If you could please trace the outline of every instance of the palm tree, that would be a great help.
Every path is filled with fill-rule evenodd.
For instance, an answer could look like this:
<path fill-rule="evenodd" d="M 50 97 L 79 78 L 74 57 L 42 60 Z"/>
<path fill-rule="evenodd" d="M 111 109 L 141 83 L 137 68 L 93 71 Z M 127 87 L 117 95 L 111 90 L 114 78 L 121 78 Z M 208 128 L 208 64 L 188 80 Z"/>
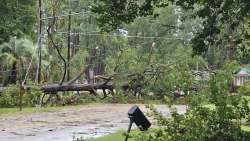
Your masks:
<path fill-rule="evenodd" d="M 34 47 L 31 41 L 27 39 L 17 39 L 16 37 L 12 37 L 9 42 L 4 43 L 1 45 L 0 46 L 0 65 L 5 67 L 7 71 L 8 70 L 10 70 L 11 74 L 7 77 L 8 81 L 6 82 L 9 84 L 15 84 L 17 80 L 17 75 L 18 73 L 21 74 L 25 72 L 21 70 L 25 67 L 28 66 L 30 60 L 31 60 L 33 51 L 32 47 Z M 22 79 L 22 74 L 21 76 L 19 75 Z"/>

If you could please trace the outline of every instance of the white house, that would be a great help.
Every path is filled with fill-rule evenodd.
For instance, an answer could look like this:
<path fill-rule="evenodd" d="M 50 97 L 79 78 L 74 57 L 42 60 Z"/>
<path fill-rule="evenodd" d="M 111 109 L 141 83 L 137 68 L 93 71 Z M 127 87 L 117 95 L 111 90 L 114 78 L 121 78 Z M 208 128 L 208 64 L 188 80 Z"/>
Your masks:
<path fill-rule="evenodd" d="M 233 73 L 234 77 L 234 86 L 239 86 L 244 85 L 244 83 L 248 81 L 249 79 L 250 81 L 250 69 L 248 68 L 241 68 L 241 69 Z"/>

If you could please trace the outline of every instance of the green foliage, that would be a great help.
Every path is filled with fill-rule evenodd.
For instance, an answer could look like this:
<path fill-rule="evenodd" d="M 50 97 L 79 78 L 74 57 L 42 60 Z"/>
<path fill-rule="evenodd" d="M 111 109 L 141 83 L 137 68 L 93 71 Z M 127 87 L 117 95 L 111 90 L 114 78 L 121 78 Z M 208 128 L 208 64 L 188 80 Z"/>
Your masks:
<path fill-rule="evenodd" d="M 37 35 L 34 32 L 37 21 L 37 13 L 38 5 L 36 0 L 14 0 L 10 1 L 6 0 L 2 0 L 0 4 L 1 13 L 0 20 L 0 45 L 4 42 L 8 42 L 10 38 L 10 37 L 17 36 L 18 38 L 23 37 L 27 35 L 34 38 Z"/>
<path fill-rule="evenodd" d="M 10 72 L 6 71 L 4 75 L 5 75 L 4 78 L 6 83 L 4 85 L 7 83 L 15 84 L 18 79 L 20 79 L 19 80 L 24 78 L 24 75 L 22 75 L 26 72 L 25 68 L 27 68 L 31 59 L 33 59 L 32 61 L 36 62 L 36 57 L 33 57 L 32 55 L 34 51 L 34 47 L 33 42 L 26 38 L 22 39 L 19 39 L 15 37 L 11 37 L 11 38 L 9 42 L 6 42 L 0 45 L 0 53 L 1 51 L 0 58 L 0 63 L 2 67 L 6 70 L 11 70 Z"/>
<path fill-rule="evenodd" d="M 172 0 L 168 1 L 164 0 L 156 0 L 134 1 L 124 1 L 100 0 L 96 0 L 96 3 L 92 7 L 92 12 L 99 14 L 97 18 L 99 25 L 103 30 L 107 30 L 107 28 L 116 29 L 123 23 L 132 23 L 137 17 L 144 16 L 153 16 L 154 18 L 158 17 L 162 13 L 158 13 L 156 9 L 160 7 L 166 8 L 172 5 L 177 5 L 176 12 L 178 9 L 182 12 L 188 13 L 187 12 L 191 13 L 191 14 L 181 17 L 182 21 L 190 18 L 192 19 L 201 18 L 204 20 L 195 29 L 195 34 L 191 41 L 192 46 L 194 55 L 203 53 L 208 50 L 209 47 L 215 45 L 222 44 L 225 40 L 229 41 L 234 40 L 236 44 L 240 44 L 243 41 L 249 39 L 249 30 L 248 32 L 249 23 L 247 23 L 248 19 L 249 9 L 249 5 L 247 1 L 243 0 L 238 1 L 230 0 L 213 1 L 207 0 L 190 1 L 182 0 Z M 239 48 L 245 51 L 249 51 L 249 48 L 243 44 Z"/>
<path fill-rule="evenodd" d="M 16 88 L 5 88 L 7 89 L 2 89 L 2 96 L 0 98 L 0 107 L 5 108 L 9 108 L 18 107 L 19 105 L 19 94 Z"/>
<path fill-rule="evenodd" d="M 25 93 L 24 94 L 22 98 L 22 103 L 23 107 L 34 107 L 38 105 L 39 105 L 39 99 L 43 94 L 42 90 L 39 88 L 41 87 L 31 86 L 31 89 Z"/>
<path fill-rule="evenodd" d="M 22 99 L 22 103 L 23 107 L 35 107 L 36 105 L 36 103 L 37 97 L 42 95 L 42 91 L 37 88 L 31 88 L 31 90 L 30 90 L 23 95 Z"/>
<path fill-rule="evenodd" d="M 87 51 L 86 50 L 84 51 L 83 50 L 79 51 L 75 56 L 74 55 L 70 61 L 71 72 L 71 76 L 73 77 L 77 75 L 80 71 L 79 68 L 84 68 L 86 62 L 81 58 L 85 58 L 89 56 Z M 87 78 L 83 75 L 78 79 L 79 81 L 79 83 L 84 84 L 85 82 L 85 78 Z"/>
<path fill-rule="evenodd" d="M 208 88 L 210 89 L 210 93 L 199 93 L 199 95 L 195 95 L 191 93 L 186 99 L 188 102 L 189 109 L 185 114 L 179 113 L 175 108 L 171 108 L 171 114 L 172 118 L 165 117 L 152 106 L 148 105 L 152 112 L 148 115 L 153 117 L 157 120 L 156 124 L 159 128 L 152 129 L 144 133 L 144 132 L 141 133 L 134 139 L 138 141 L 144 140 L 147 141 L 185 141 L 189 140 L 200 141 L 212 141 L 216 140 L 231 141 L 247 141 L 250 136 L 250 132 L 241 129 L 242 121 L 244 119 L 248 119 L 250 116 L 250 109 L 248 105 L 249 101 L 243 97 L 239 96 L 229 95 L 230 85 L 229 85 L 233 78 L 230 72 L 235 68 L 234 63 L 226 63 L 223 69 L 217 71 L 216 75 L 210 78 L 210 82 Z M 215 104 L 215 108 L 203 107 L 204 103 L 196 99 L 203 100 L 204 95 L 207 100 L 208 98 L 210 104 Z"/>
<path fill-rule="evenodd" d="M 243 86 L 239 86 L 241 87 L 236 91 L 241 95 L 245 95 L 249 96 L 250 94 L 250 85 L 248 81 L 247 84 L 246 82 Z"/>
<path fill-rule="evenodd" d="M 19 88 L 20 90 L 20 84 L 15 84 L 17 85 L 13 85 L 10 87 L 5 87 L 2 89 L 2 93 L 0 97 L 0 107 L 5 108 L 14 108 L 19 107 L 20 97 Z M 39 104 L 38 98 L 39 96 L 40 98 L 43 94 L 43 93 L 40 88 L 41 87 L 35 86 L 31 86 L 32 84 L 30 80 L 28 79 L 26 84 L 31 87 L 31 89 L 24 93 L 22 97 L 22 107 L 33 107 L 38 106 L 35 104 Z"/>

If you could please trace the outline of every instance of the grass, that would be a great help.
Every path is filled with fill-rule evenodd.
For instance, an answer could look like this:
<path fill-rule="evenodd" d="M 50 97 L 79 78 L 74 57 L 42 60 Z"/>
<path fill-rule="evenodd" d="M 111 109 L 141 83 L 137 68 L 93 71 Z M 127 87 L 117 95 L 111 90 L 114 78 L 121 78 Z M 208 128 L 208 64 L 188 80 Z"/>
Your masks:
<path fill-rule="evenodd" d="M 80 104 L 82 105 L 72 105 L 62 106 L 58 106 L 50 107 L 52 106 L 42 107 L 31 107 L 25 108 L 23 107 L 21 112 L 20 109 L 21 108 L 0 108 L 0 116 L 9 115 L 23 114 L 27 113 L 42 112 L 54 111 L 67 108 L 81 108 L 85 106 L 94 105 L 98 105 L 108 103 L 110 103 L 111 100 L 109 99 L 103 99 L 105 100 L 97 101 L 90 102 L 84 105 Z M 144 103 L 139 101 L 138 103 Z M 159 101 L 155 103 L 160 103 Z M 152 103 L 154 103 L 153 101 Z"/>
<path fill-rule="evenodd" d="M 19 108 L 1 108 L 0 111 L 0 116 L 7 115 L 19 114 L 28 113 L 38 112 L 51 111 L 59 110 L 65 108 L 80 108 L 86 106 L 88 106 L 86 105 L 77 105 L 75 106 L 54 107 L 45 107 L 47 108 L 41 107 L 36 107 L 26 108 L 22 108 L 22 111 L 19 110 Z M 127 132 L 123 130 L 101 137 L 92 139 L 88 139 L 87 141 L 121 141 L 125 139 L 125 135 L 123 135 Z M 246 131 L 250 131 L 250 127 L 248 126 L 243 126 L 245 125 L 241 126 L 242 130 Z M 215 107 L 215 105 L 213 104 L 208 104 L 203 106 L 207 107 L 211 109 L 214 109 Z M 134 135 L 139 133 L 139 131 L 137 130 L 131 130 L 130 134 Z M 96 105 L 100 104 L 102 104 L 97 102 L 98 103 L 89 103 L 88 105 Z M 244 98 L 249 99 L 250 99 L 250 96 L 243 96 Z M 134 141 L 134 139 L 132 138 L 127 139 L 130 141 Z M 86 141 L 84 140 L 78 139 L 78 141 Z M 183 103 L 181 100 L 178 102 Z M 161 103 L 162 101 L 158 102 Z M 250 102 L 249 105 L 250 107 Z"/>
<path fill-rule="evenodd" d="M 250 96 L 243 96 L 243 98 L 246 98 L 244 99 L 249 100 L 250 98 Z"/>
<path fill-rule="evenodd" d="M 125 135 L 122 135 L 127 131 L 119 131 L 105 136 L 103 137 L 93 139 L 89 139 L 85 141 L 123 141 L 125 139 Z M 241 129 L 245 131 L 250 131 L 250 127 L 248 126 L 241 126 Z M 135 135 L 139 133 L 139 131 L 134 131 L 130 132 L 130 134 Z M 127 139 L 130 141 L 134 141 L 134 139 L 132 138 Z M 80 139 L 79 141 L 81 141 Z"/>
<path fill-rule="evenodd" d="M 105 136 L 103 137 L 93 139 L 89 139 L 86 141 L 122 141 L 126 138 L 125 137 L 127 131 L 123 130 L 116 132 Z M 135 130 L 137 129 L 133 130 L 130 131 L 130 135 L 134 135 L 139 133 L 139 130 Z M 134 141 L 134 139 L 132 138 L 127 139 L 130 141 Z"/>
<path fill-rule="evenodd" d="M 250 131 L 250 126 L 248 126 L 243 125 L 242 124 L 241 129 L 245 131 Z M 212 109 L 216 108 L 214 104 L 206 104 L 208 105 L 204 105 L 204 107 L 208 107 L 208 108 Z M 242 97 L 248 100 L 250 99 L 250 96 L 244 96 Z M 245 123 L 247 119 L 242 119 L 241 122 Z M 248 106 L 250 106 L 250 103 L 248 103 Z"/>
<path fill-rule="evenodd" d="M 0 108 L 0 116 L 9 115 L 22 114 L 27 113 L 42 112 L 52 111 L 68 108 L 81 108 L 88 105 L 97 105 L 101 103 L 90 103 L 86 105 L 79 105 L 71 106 L 55 107 L 36 107 L 22 108 L 22 110 L 21 112 L 19 108 Z"/>
<path fill-rule="evenodd" d="M 245 131 L 250 131 L 250 127 L 248 126 L 241 126 L 241 129 Z"/>
<path fill-rule="evenodd" d="M 102 137 L 94 139 L 90 139 L 86 141 L 121 141 L 125 139 L 125 136 L 121 134 L 125 132 L 126 131 L 118 131 L 118 132 Z M 245 131 L 250 131 L 250 127 L 249 126 L 245 126 L 243 125 L 242 124 L 241 129 Z M 207 107 L 211 109 L 212 109 L 216 108 L 214 104 L 208 104 L 204 106 Z M 136 134 L 140 132 L 138 131 L 133 131 L 132 130 L 133 134 Z M 244 98 L 249 99 L 250 99 L 250 96 L 244 96 Z M 130 141 L 134 141 L 132 137 L 131 139 L 127 139 Z M 181 101 L 180 102 L 181 104 Z M 249 105 L 250 107 L 250 104 Z"/>
<path fill-rule="evenodd" d="M 206 107 L 210 109 L 215 109 L 216 108 L 214 104 L 208 104 L 203 106 Z"/>
<path fill-rule="evenodd" d="M 209 107 L 207 108 L 214 109 L 215 107 L 215 105 L 213 104 L 207 104 L 205 105 L 203 106 L 205 107 Z M 250 98 L 250 96 L 244 96 L 241 98 L 246 98 L 244 99 L 249 100 Z M 250 103 L 248 103 L 249 108 L 250 107 Z"/>

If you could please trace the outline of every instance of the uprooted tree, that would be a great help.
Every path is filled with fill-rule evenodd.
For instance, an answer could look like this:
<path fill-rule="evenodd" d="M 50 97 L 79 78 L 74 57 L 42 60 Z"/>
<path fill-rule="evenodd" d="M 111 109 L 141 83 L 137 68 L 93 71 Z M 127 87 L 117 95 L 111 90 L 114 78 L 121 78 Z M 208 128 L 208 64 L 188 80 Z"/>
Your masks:
<path fill-rule="evenodd" d="M 157 38 L 142 44 L 131 47 L 126 36 L 109 38 L 105 32 L 101 33 L 105 37 L 101 47 L 95 46 L 90 56 L 86 59 L 81 60 L 88 60 L 82 69 L 77 75 L 67 82 L 64 82 L 67 68 L 67 63 L 60 52 L 58 44 L 53 41 L 53 37 L 50 31 L 56 19 L 54 14 L 54 19 L 48 29 L 47 32 L 50 38 L 51 42 L 59 57 L 63 61 L 64 67 L 63 75 L 59 83 L 45 85 L 40 88 L 45 93 L 55 94 L 59 91 L 88 91 L 93 94 L 98 96 L 96 89 L 103 89 L 103 98 L 107 98 L 106 89 L 113 93 L 114 88 L 123 95 L 121 96 L 126 96 L 130 98 L 135 98 L 135 96 L 142 96 L 153 92 L 158 99 L 162 99 L 166 96 L 173 96 L 173 92 L 176 87 L 184 91 L 191 89 L 190 86 L 194 84 L 195 74 L 193 69 L 197 63 L 204 64 L 198 68 L 201 69 L 205 69 L 209 71 L 204 60 L 199 57 L 191 58 L 191 48 L 183 43 L 183 40 L 176 40 L 172 41 L 164 40 L 159 42 Z M 84 84 L 75 84 L 74 82 L 85 73 L 88 67 L 94 64 L 93 61 L 96 56 L 98 49 L 107 47 L 105 46 L 112 46 L 114 47 L 109 47 L 110 53 L 106 53 L 104 58 L 105 70 L 104 74 L 97 74 L 95 77 L 102 80 L 102 83 Z M 107 43 L 114 41 L 114 43 L 110 44 Z M 167 43 L 169 46 L 165 47 Z"/>
<path fill-rule="evenodd" d="M 58 91 L 82 91 L 82 90 L 91 92 L 92 93 L 98 95 L 96 91 L 98 89 L 102 89 L 104 93 L 104 99 L 106 96 L 106 91 L 104 90 L 108 89 L 112 91 L 113 91 L 113 84 L 111 83 L 107 83 L 110 81 L 108 81 L 104 83 L 86 84 L 73 84 L 84 72 L 85 74 L 86 69 L 91 62 L 92 59 L 98 49 L 98 47 L 95 47 L 92 57 L 89 60 L 88 65 L 83 68 L 79 73 L 79 74 L 72 79 L 65 83 L 63 83 L 65 77 L 65 73 L 61 81 L 57 84 L 50 84 L 42 86 L 42 90 L 46 95 L 46 93 L 57 94 Z"/>
<path fill-rule="evenodd" d="M 111 90 L 116 89 L 124 95 L 132 98 L 136 95 L 145 95 L 150 92 L 154 93 L 156 97 L 163 99 L 166 94 L 170 96 L 175 89 L 175 87 L 184 91 L 188 91 L 194 84 L 195 77 L 194 68 L 201 70 L 211 71 L 212 70 L 201 57 L 197 57 L 191 58 L 192 51 L 186 40 L 180 37 L 187 36 L 181 31 L 181 27 L 175 26 L 177 23 L 176 15 L 174 14 L 167 17 L 162 17 L 162 20 L 148 21 L 148 19 L 143 19 L 135 20 L 136 30 L 128 26 L 125 28 L 131 30 L 128 32 L 135 32 L 135 37 L 131 39 L 130 37 L 122 36 L 112 36 L 116 32 L 101 32 L 102 40 L 98 42 L 99 48 L 104 50 L 105 54 L 100 54 L 106 57 L 98 60 L 105 65 L 105 70 L 103 74 L 96 74 L 95 77 L 102 81 L 101 83 L 87 84 L 75 84 L 74 82 L 86 72 L 89 66 L 95 66 L 94 61 L 97 57 L 96 56 L 97 50 L 96 45 L 92 45 L 95 47 L 91 56 L 86 58 L 81 58 L 82 60 L 87 62 L 79 73 L 72 79 L 65 82 L 66 71 L 71 68 L 67 66 L 68 62 L 64 59 L 57 41 L 59 37 L 52 37 L 58 33 L 53 29 L 58 27 L 56 20 L 60 20 L 55 13 L 57 6 L 52 6 L 51 12 L 53 17 L 51 23 L 51 24 L 47 30 L 48 36 L 52 44 L 53 48 L 63 63 L 62 71 L 63 75 L 59 83 L 44 85 L 41 89 L 46 93 L 55 93 L 59 91 L 79 91 L 81 90 L 88 91 L 96 95 L 97 94 L 96 89 L 102 89 L 104 94 L 104 99 L 107 95 L 106 90 Z M 178 38 L 172 38 L 173 37 L 172 33 L 179 30 Z M 169 8 L 166 13 L 176 11 L 172 8 Z M 86 46 L 86 49 L 92 53 L 92 49 Z M 158 36 L 171 37 L 169 38 L 158 38 Z M 164 13 L 166 9 L 157 9 Z M 144 38 L 144 36 L 150 36 L 156 38 Z M 148 27 L 154 27 L 154 28 L 147 31 Z M 196 64 L 201 64 L 198 68 Z M 137 36 L 141 33 L 142 37 Z"/>
<path fill-rule="evenodd" d="M 155 43 L 153 42 L 149 48 L 148 46 L 148 53 L 143 53 L 139 54 L 143 48 L 123 48 L 123 47 L 112 56 L 107 57 L 105 61 L 108 71 L 103 75 L 97 75 L 94 77 L 102 80 L 102 82 L 89 84 L 75 84 L 74 82 L 80 77 L 84 74 L 87 68 L 90 64 L 98 49 L 98 47 L 95 47 L 93 53 L 89 58 L 87 63 L 77 75 L 72 79 L 67 82 L 62 82 L 65 80 L 63 79 L 58 83 L 54 84 L 50 84 L 42 86 L 41 88 L 44 93 L 51 93 L 55 94 L 59 91 L 88 91 L 93 94 L 103 99 L 108 96 L 107 91 L 113 94 L 115 89 L 122 93 L 122 96 L 126 96 L 131 99 L 137 98 L 140 96 L 144 96 L 151 92 L 155 94 L 159 99 L 163 99 L 165 95 L 172 97 L 175 86 L 185 91 L 193 88 L 189 87 L 192 85 L 195 78 L 195 74 L 190 67 L 189 63 L 196 61 L 203 63 L 202 59 L 198 58 L 198 60 L 190 57 L 190 54 L 183 55 L 175 57 L 171 56 L 166 56 L 161 59 L 157 57 L 160 54 L 157 54 L 159 48 L 155 48 Z M 188 51 L 180 44 L 177 48 L 176 52 L 183 52 Z M 97 92 L 97 89 L 101 89 L 103 92 L 103 97 L 100 97 Z"/>

